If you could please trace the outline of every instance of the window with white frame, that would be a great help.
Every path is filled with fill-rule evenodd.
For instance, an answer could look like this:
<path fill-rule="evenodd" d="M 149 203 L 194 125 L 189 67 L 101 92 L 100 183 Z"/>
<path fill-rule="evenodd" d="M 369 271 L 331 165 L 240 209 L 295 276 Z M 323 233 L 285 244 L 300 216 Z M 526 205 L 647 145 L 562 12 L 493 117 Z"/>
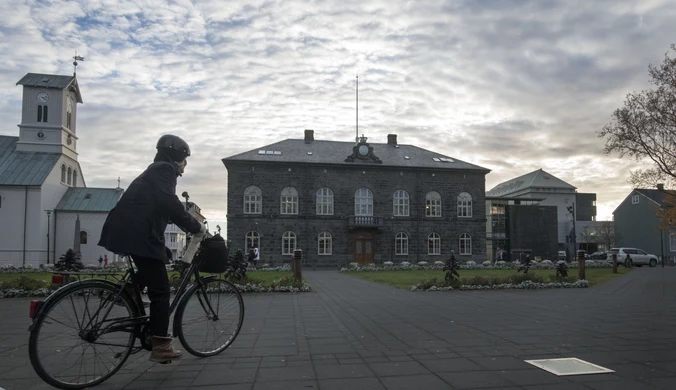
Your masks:
<path fill-rule="evenodd" d="M 427 217 L 441 217 L 441 195 L 437 192 L 433 191 L 426 194 L 426 208 L 425 212 Z"/>
<path fill-rule="evenodd" d="M 328 188 L 324 187 L 319 190 L 316 195 L 316 215 L 333 215 L 334 211 L 334 199 L 332 190 Z"/>
<path fill-rule="evenodd" d="M 296 234 L 290 231 L 288 231 L 283 234 L 282 241 L 282 255 L 292 255 L 294 250 L 296 249 Z"/>
<path fill-rule="evenodd" d="M 637 194 L 632 196 L 632 204 L 638 204 L 639 202 L 639 195 Z"/>
<path fill-rule="evenodd" d="M 675 252 L 676 250 L 676 233 L 670 233 L 669 238 L 670 247 L 670 251 Z"/>
<path fill-rule="evenodd" d="M 250 231 L 246 234 L 245 241 L 245 248 L 247 249 L 253 247 L 260 247 L 259 244 L 260 244 L 259 239 L 259 233 L 255 231 Z"/>
<path fill-rule="evenodd" d="M 298 214 L 298 193 L 296 189 L 292 187 L 287 187 L 282 190 L 280 198 L 280 214 L 285 214 L 289 215 Z"/>
<path fill-rule="evenodd" d="M 470 194 L 464 192 L 459 194 L 457 198 L 457 213 L 458 217 L 472 217 L 472 198 Z"/>
<path fill-rule="evenodd" d="M 321 232 L 318 237 L 318 255 L 332 255 L 332 235 L 328 232 Z"/>
<path fill-rule="evenodd" d="M 262 192 L 259 187 L 253 186 L 248 186 L 244 191 L 244 214 L 262 214 Z"/>
<path fill-rule="evenodd" d="M 404 190 L 399 190 L 395 192 L 393 199 L 393 216 L 409 216 L 409 194 Z"/>
<path fill-rule="evenodd" d="M 431 233 L 428 237 L 428 255 L 440 255 L 441 253 L 440 237 L 439 234 L 435 233 Z"/>
<path fill-rule="evenodd" d="M 63 164 L 62 163 L 61 170 L 61 181 L 62 183 L 66 183 L 66 166 Z"/>
<path fill-rule="evenodd" d="M 373 194 L 369 189 L 365 188 L 359 188 L 355 193 L 355 216 L 373 216 Z"/>
<path fill-rule="evenodd" d="M 395 237 L 395 255 L 408 255 L 408 238 L 407 234 L 403 232 L 399 232 Z"/>
<path fill-rule="evenodd" d="M 70 185 L 71 185 L 72 181 L 72 170 L 69 166 L 68 168 L 67 171 L 67 184 Z"/>
<path fill-rule="evenodd" d="M 462 255 L 471 255 L 472 251 L 472 248 L 471 237 L 468 233 L 464 233 L 460 235 L 459 240 L 459 254 Z"/>

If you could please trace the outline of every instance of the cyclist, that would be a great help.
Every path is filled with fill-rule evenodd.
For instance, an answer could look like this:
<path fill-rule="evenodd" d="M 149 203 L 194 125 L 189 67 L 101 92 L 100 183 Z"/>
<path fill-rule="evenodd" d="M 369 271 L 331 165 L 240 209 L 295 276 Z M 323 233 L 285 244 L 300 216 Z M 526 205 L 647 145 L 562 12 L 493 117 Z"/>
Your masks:
<path fill-rule="evenodd" d="M 172 339 L 168 332 L 169 323 L 170 287 L 165 263 L 168 262 L 164 233 L 169 220 L 184 230 L 194 234 L 206 232 L 206 228 L 188 213 L 176 195 L 177 176 L 182 176 L 187 163 L 186 158 L 191 155 L 189 145 L 182 139 L 174 135 L 164 135 L 156 142 L 157 153 L 152 164 L 131 183 L 116 205 L 110 212 L 103 227 L 99 244 L 111 252 L 130 255 L 138 269 L 137 278 L 140 288 L 147 287 L 150 300 L 150 329 L 152 336 L 152 352 L 149 360 L 156 362 L 165 362 L 180 358 L 182 352 L 173 348 Z"/>

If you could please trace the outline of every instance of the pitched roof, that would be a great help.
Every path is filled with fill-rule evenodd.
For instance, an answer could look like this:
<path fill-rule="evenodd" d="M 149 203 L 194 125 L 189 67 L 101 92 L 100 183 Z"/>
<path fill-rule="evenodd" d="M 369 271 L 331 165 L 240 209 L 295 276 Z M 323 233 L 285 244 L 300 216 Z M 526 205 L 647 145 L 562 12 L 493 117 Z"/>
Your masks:
<path fill-rule="evenodd" d="M 108 212 L 115 206 L 122 195 L 124 191 L 119 188 L 98 188 L 76 187 L 71 187 L 65 193 L 56 207 L 56 211 L 71 211 L 94 212 Z"/>
<path fill-rule="evenodd" d="M 669 190 L 663 191 L 655 189 L 635 189 L 634 191 L 639 193 L 647 197 L 656 203 L 660 206 L 665 206 L 665 200 L 668 194 L 676 195 L 676 191 Z"/>
<path fill-rule="evenodd" d="M 554 188 L 575 189 L 577 188 L 552 175 L 541 169 L 537 170 L 499 184 L 486 193 L 487 196 L 499 196 L 514 193 L 531 187 L 546 188 Z"/>
<path fill-rule="evenodd" d="M 39 186 L 43 184 L 45 180 L 56 164 L 61 156 L 60 154 L 52 153 L 24 152 L 16 152 L 15 150 L 19 137 L 4 136 L 0 136 L 0 185 L 16 185 Z"/>
<path fill-rule="evenodd" d="M 16 83 L 16 85 L 20 85 L 34 87 L 38 87 L 60 89 L 64 89 L 73 86 L 79 103 L 82 103 L 82 99 L 76 77 L 74 76 L 55 75 L 32 73 L 27 73 L 23 78 Z"/>
<path fill-rule="evenodd" d="M 303 139 L 288 139 L 222 159 L 225 165 L 229 162 L 242 162 L 303 163 L 326 164 L 349 166 L 371 166 L 376 165 L 371 163 L 345 162 L 346 158 L 351 155 L 355 144 L 351 142 L 329 141 L 314 141 L 306 143 Z M 448 169 L 481 171 L 487 174 L 491 170 L 441 154 L 411 145 L 398 144 L 397 147 L 383 143 L 368 143 L 373 149 L 373 154 L 383 162 L 375 166 Z M 449 162 L 440 161 L 440 157 L 450 160 Z M 260 153 L 265 150 L 271 153 Z"/>

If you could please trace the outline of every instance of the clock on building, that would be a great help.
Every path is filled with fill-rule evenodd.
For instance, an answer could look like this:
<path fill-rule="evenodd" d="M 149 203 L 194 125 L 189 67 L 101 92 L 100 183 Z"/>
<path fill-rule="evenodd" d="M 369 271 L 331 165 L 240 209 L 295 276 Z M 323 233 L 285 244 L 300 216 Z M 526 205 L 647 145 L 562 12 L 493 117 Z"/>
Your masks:
<path fill-rule="evenodd" d="M 368 154 L 369 150 L 368 146 L 364 145 L 360 145 L 362 146 L 359 146 L 358 150 L 360 154 L 360 155 L 365 156 Z"/>
<path fill-rule="evenodd" d="M 44 103 L 48 102 L 49 99 L 49 95 L 45 92 L 41 92 L 37 94 L 37 101 L 41 103 Z"/>

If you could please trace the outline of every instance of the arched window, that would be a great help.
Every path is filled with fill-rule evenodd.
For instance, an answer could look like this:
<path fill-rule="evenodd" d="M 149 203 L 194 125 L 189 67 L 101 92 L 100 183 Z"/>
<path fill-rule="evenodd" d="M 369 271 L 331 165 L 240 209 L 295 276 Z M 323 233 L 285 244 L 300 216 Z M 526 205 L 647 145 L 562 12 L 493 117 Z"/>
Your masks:
<path fill-rule="evenodd" d="M 280 214 L 298 214 L 298 193 L 296 189 L 292 187 L 287 187 L 282 190 L 280 198 Z"/>
<path fill-rule="evenodd" d="M 355 215 L 360 216 L 373 216 L 373 194 L 369 189 L 365 188 L 359 188 L 355 193 Z"/>
<path fill-rule="evenodd" d="M 244 191 L 244 214 L 262 214 L 262 193 L 259 187 L 253 186 L 248 186 Z"/>
<path fill-rule="evenodd" d="M 333 215 L 334 211 L 334 199 L 332 190 L 328 188 L 324 187 L 319 190 L 316 195 L 316 215 Z"/>
<path fill-rule="evenodd" d="M 48 107 L 46 104 L 43 108 L 42 121 L 46 123 L 47 121 L 48 123 Z"/>
<path fill-rule="evenodd" d="M 393 216 L 409 216 L 409 195 L 405 190 L 399 190 L 395 192 L 393 199 Z"/>
<path fill-rule="evenodd" d="M 395 237 L 395 255 L 408 255 L 408 238 L 407 234 L 403 232 L 399 232 Z"/>
<path fill-rule="evenodd" d="M 457 198 L 457 213 L 458 217 L 472 217 L 472 198 L 470 194 L 464 192 L 459 194 Z"/>
<path fill-rule="evenodd" d="M 472 253 L 472 246 L 471 237 L 468 233 L 464 233 L 460 235 L 459 240 L 459 254 L 462 255 L 471 255 Z"/>
<path fill-rule="evenodd" d="M 332 255 L 332 237 L 330 233 L 325 231 L 320 233 L 318 237 L 318 255 Z"/>
<path fill-rule="evenodd" d="M 71 185 L 72 179 L 72 171 L 70 167 L 68 167 L 67 172 L 67 184 L 70 185 Z"/>
<path fill-rule="evenodd" d="M 437 192 L 433 191 L 426 194 L 426 208 L 425 212 L 427 217 L 442 217 L 441 210 L 442 210 L 441 205 L 441 195 Z"/>
<path fill-rule="evenodd" d="M 294 250 L 296 249 L 296 234 L 290 231 L 288 231 L 283 234 L 282 241 L 282 255 L 292 255 Z"/>
<path fill-rule="evenodd" d="M 259 233 L 255 231 L 250 231 L 246 234 L 245 243 L 245 249 L 247 250 L 252 247 L 256 247 L 260 248 Z"/>
<path fill-rule="evenodd" d="M 431 233 L 428 237 L 428 255 L 440 255 L 441 253 L 440 237 L 439 234 L 435 233 Z"/>
<path fill-rule="evenodd" d="M 61 167 L 61 181 L 62 183 L 66 183 L 66 167 L 67 166 L 63 165 Z"/>
<path fill-rule="evenodd" d="M 80 231 L 80 244 L 87 244 L 87 242 L 88 236 L 86 231 Z"/>
<path fill-rule="evenodd" d="M 72 183 L 73 187 L 76 187 L 77 185 L 77 171 L 75 170 L 73 170 L 73 176 Z"/>
<path fill-rule="evenodd" d="M 37 114 L 37 122 L 42 122 L 42 105 L 38 105 Z"/>

